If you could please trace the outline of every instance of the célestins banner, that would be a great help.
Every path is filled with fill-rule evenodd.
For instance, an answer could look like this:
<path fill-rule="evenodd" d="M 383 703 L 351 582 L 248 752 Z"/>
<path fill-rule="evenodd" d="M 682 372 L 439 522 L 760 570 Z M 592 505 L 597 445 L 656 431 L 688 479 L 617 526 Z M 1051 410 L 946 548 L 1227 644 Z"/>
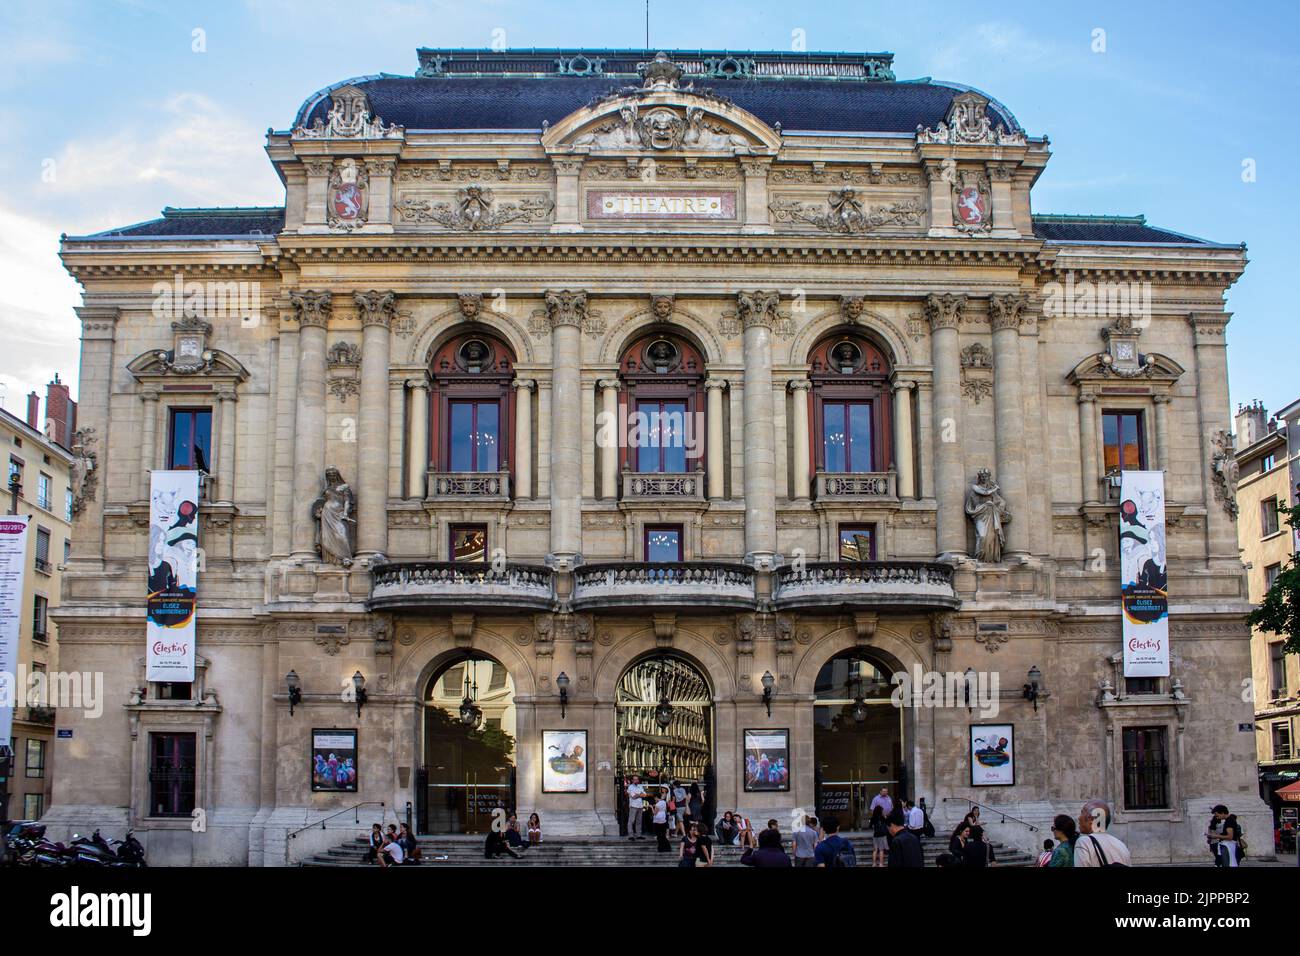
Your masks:
<path fill-rule="evenodd" d="M 18 659 L 21 624 L 25 611 L 23 603 L 29 516 L 21 515 L 0 515 L 0 680 L 8 683 L 7 693 L 0 694 L 0 745 L 8 746 L 12 733 L 12 722 L 17 703 L 25 693 L 17 687 Z"/>
<path fill-rule="evenodd" d="M 196 657 L 195 622 L 199 548 L 198 533 L 199 471 L 153 471 L 151 477 L 147 618 L 147 681 L 193 683 Z"/>
<path fill-rule="evenodd" d="M 1167 568 L 1163 471 L 1122 471 L 1119 522 L 1119 545 L 1122 587 L 1124 677 L 1168 677 L 1170 673 Z"/>

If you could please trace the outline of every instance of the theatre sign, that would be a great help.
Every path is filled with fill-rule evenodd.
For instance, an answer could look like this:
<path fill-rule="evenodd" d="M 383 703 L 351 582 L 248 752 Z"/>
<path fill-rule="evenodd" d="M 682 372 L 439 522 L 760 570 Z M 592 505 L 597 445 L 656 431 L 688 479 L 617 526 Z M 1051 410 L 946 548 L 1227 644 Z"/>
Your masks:
<path fill-rule="evenodd" d="M 682 219 L 735 219 L 736 197 L 733 191 L 616 191 L 594 190 L 587 193 L 587 214 L 590 219 L 644 219 L 659 218 Z"/>

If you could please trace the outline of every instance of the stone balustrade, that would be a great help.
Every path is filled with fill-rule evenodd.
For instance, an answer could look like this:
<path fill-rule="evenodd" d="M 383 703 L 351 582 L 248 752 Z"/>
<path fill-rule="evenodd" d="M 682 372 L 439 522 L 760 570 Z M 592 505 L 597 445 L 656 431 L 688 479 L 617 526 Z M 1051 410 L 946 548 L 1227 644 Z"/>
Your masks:
<path fill-rule="evenodd" d="M 782 609 L 804 607 L 864 607 L 901 606 L 931 609 L 953 609 L 960 603 L 953 586 L 953 568 L 947 564 L 905 561 L 884 561 L 862 562 L 840 561 L 812 563 L 782 568 L 778 571 L 774 602 Z"/>
<path fill-rule="evenodd" d="M 897 473 L 893 471 L 883 472 L 834 472 L 818 471 L 816 475 L 815 497 L 819 500 L 897 499 Z"/>
<path fill-rule="evenodd" d="M 428 474 L 428 500 L 461 501 L 510 501 L 510 475 L 509 471 L 487 472 L 445 472 L 430 470 Z"/>
<path fill-rule="evenodd" d="M 703 501 L 706 489 L 706 478 L 704 472 L 664 473 L 649 473 L 623 472 L 622 495 L 623 500 L 670 499 L 677 501 Z"/>
<path fill-rule="evenodd" d="M 687 607 L 752 608 L 755 604 L 754 569 L 744 564 L 714 562 L 619 563 L 585 565 L 574 571 L 573 609 L 604 607 Z"/>
<path fill-rule="evenodd" d="M 466 608 L 497 607 L 548 609 L 552 606 L 554 593 L 552 571 L 544 566 L 512 563 L 430 562 L 380 563 L 373 568 L 370 608 L 411 609 L 433 606 L 450 606 Z"/>

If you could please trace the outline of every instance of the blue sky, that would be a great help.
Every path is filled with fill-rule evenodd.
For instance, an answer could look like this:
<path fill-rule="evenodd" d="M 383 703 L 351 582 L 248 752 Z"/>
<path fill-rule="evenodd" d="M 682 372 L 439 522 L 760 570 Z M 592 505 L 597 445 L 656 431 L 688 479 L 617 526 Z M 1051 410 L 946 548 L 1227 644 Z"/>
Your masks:
<path fill-rule="evenodd" d="M 413 74 L 418 46 L 580 46 L 643 47 L 644 1 L 546 2 L 519 0 L 229 0 L 205 2 L 178 0 L 7 0 L 0 16 L 0 173 L 11 188 L 0 200 L 0 373 L 7 409 L 22 412 L 24 394 L 59 372 L 76 386 L 78 289 L 55 257 L 59 233 L 79 234 L 156 217 L 163 206 L 281 204 L 283 191 L 262 149 L 266 128 L 284 129 L 309 93 L 346 77 L 382 72 Z M 1064 4 L 875 3 L 651 0 L 651 45 L 656 48 L 790 49 L 795 30 L 802 30 L 809 50 L 891 50 L 899 79 L 931 76 L 976 86 L 1008 105 L 1031 135 L 1049 134 L 1054 156 L 1033 194 L 1036 212 L 1145 213 L 1152 223 L 1216 241 L 1248 243 L 1251 266 L 1228 294 L 1230 375 L 1234 403 L 1260 397 L 1271 411 L 1300 396 L 1291 278 L 1300 200 L 1294 106 L 1300 87 L 1300 5 L 1151 2 Z M 1242 182 L 1245 160 L 1254 160 L 1255 182 Z M 1105 53 L 1092 51 L 1097 29 L 1105 30 Z"/>

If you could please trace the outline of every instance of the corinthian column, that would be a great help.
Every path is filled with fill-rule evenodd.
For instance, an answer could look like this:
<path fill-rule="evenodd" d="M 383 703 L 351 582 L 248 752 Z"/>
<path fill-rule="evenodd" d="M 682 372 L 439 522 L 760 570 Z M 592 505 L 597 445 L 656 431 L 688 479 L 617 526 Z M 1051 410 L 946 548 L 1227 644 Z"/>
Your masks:
<path fill-rule="evenodd" d="M 422 375 L 419 379 L 407 381 L 411 392 L 411 410 L 408 439 L 409 456 L 408 461 L 408 481 L 407 498 L 425 499 L 429 456 L 428 438 L 429 428 L 429 386 L 426 378 Z"/>
<path fill-rule="evenodd" d="M 582 477 L 581 418 L 577 412 L 581 406 L 580 358 L 582 325 L 587 313 L 586 293 L 565 291 L 545 293 L 545 303 L 552 331 L 551 472 L 551 550 L 559 566 L 572 565 L 581 554 L 581 499 Z"/>
<path fill-rule="evenodd" d="M 612 500 L 619 496 L 618 479 L 618 463 L 619 437 L 622 432 L 618 422 L 618 395 L 620 384 L 617 378 L 600 380 L 602 413 L 602 425 L 597 430 L 597 435 L 603 437 L 605 443 L 599 447 L 602 498 Z"/>
<path fill-rule="evenodd" d="M 1027 491 L 1025 429 L 1020 361 L 1020 327 L 1027 300 L 1026 295 L 1007 295 L 990 296 L 990 316 L 993 332 L 994 396 L 997 478 L 1013 515 L 1018 514 L 1020 520 L 1012 520 L 1005 527 L 1006 540 L 1005 549 L 1008 556 L 1027 553 L 1030 510 Z"/>
<path fill-rule="evenodd" d="M 315 558 L 315 529 L 310 506 L 319 494 L 325 469 L 326 329 L 331 311 L 331 298 L 328 292 L 294 292 L 289 295 L 299 323 L 299 342 L 292 526 L 292 557 L 300 561 Z"/>
<path fill-rule="evenodd" d="M 743 484 L 746 508 L 745 545 L 747 556 L 757 566 L 769 565 L 776 552 L 775 503 L 775 430 L 772 385 L 771 337 L 777 314 L 780 294 L 774 290 L 738 294 L 738 312 L 743 328 L 744 378 L 743 414 L 743 432 L 746 457 Z"/>
<path fill-rule="evenodd" d="M 809 435 L 808 394 L 813 383 L 807 379 L 789 381 L 787 386 L 792 393 L 793 403 L 793 425 L 792 432 L 793 454 L 793 480 L 792 499 L 805 500 L 810 497 L 811 472 Z"/>
<path fill-rule="evenodd" d="M 363 323 L 359 418 L 359 463 L 357 533 L 358 557 L 383 558 L 387 550 L 387 505 L 390 457 L 394 452 L 391 446 L 389 426 L 390 402 L 389 390 L 390 330 L 395 311 L 395 294 L 372 291 L 353 295 Z"/>
<path fill-rule="evenodd" d="M 907 499 L 915 497 L 912 409 L 911 392 L 915 387 L 915 383 L 908 381 L 898 381 L 895 385 L 894 433 L 895 463 L 897 471 L 898 493 L 900 498 Z"/>
<path fill-rule="evenodd" d="M 935 454 L 935 496 L 937 500 L 937 549 L 940 557 L 956 557 L 966 554 L 964 499 L 965 484 L 960 415 L 961 407 L 958 329 L 966 299 L 964 295 L 930 295 L 927 301 L 926 314 L 931 326 L 932 358 L 934 369 L 934 393 L 932 423 Z"/>

